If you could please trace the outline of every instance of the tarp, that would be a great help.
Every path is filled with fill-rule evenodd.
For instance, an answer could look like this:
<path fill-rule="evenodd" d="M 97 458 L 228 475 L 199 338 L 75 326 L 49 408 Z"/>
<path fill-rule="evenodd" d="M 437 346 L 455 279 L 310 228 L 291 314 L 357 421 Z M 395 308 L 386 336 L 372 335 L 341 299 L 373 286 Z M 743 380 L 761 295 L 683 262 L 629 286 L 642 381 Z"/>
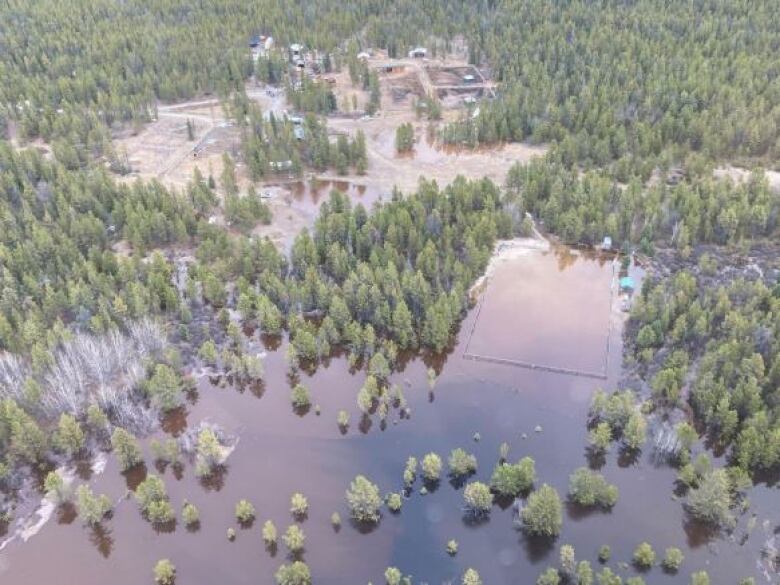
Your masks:
<path fill-rule="evenodd" d="M 620 285 L 621 289 L 634 289 L 635 287 L 634 281 L 632 277 L 627 276 L 620 279 Z"/>

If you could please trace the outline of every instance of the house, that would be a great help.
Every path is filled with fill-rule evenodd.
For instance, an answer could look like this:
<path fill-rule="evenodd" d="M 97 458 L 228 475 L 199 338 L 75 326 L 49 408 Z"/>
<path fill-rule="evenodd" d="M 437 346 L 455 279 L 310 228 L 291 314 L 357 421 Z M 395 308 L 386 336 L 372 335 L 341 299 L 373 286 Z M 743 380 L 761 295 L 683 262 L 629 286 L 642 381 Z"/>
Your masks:
<path fill-rule="evenodd" d="M 305 137 L 305 134 L 303 126 L 299 125 L 297 125 L 293 127 L 293 134 L 295 138 L 299 141 L 303 141 Z"/>
<path fill-rule="evenodd" d="M 409 51 L 408 56 L 410 58 L 425 58 L 427 55 L 427 49 L 423 47 L 417 47 Z"/>

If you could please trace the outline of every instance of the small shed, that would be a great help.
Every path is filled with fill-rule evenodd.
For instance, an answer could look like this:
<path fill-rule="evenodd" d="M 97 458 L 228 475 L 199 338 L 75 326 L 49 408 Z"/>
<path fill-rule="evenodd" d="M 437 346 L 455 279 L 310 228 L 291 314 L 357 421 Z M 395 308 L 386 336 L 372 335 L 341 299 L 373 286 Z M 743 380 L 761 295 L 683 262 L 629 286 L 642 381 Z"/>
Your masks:
<path fill-rule="evenodd" d="M 409 58 L 425 58 L 427 55 L 427 49 L 424 47 L 417 47 L 410 50 L 408 54 Z"/>
<path fill-rule="evenodd" d="M 357 54 L 357 59 L 362 60 L 367 60 L 370 58 L 370 54 L 368 52 L 364 51 Z"/>
<path fill-rule="evenodd" d="M 612 249 L 612 238 L 609 236 L 604 236 L 603 241 L 601 246 L 601 250 L 608 251 Z"/>
<path fill-rule="evenodd" d="M 474 75 L 472 74 L 465 74 L 462 79 L 464 83 L 471 84 L 469 83 L 474 83 L 476 79 Z"/>

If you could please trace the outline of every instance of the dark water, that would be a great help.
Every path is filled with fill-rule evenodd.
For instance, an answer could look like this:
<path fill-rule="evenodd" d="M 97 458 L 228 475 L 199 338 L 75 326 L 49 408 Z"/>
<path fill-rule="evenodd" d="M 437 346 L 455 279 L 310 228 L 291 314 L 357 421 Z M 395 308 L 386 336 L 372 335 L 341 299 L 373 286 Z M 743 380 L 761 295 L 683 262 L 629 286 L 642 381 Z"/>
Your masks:
<path fill-rule="evenodd" d="M 298 181 L 290 183 L 286 186 L 291 190 L 287 200 L 291 206 L 312 214 L 316 216 L 322 203 L 328 200 L 331 191 L 336 190 L 346 194 L 354 206 L 359 202 L 370 212 L 373 203 L 382 199 L 388 193 L 383 193 L 374 187 L 360 185 L 347 181 L 332 181 L 312 179 L 308 181 Z"/>
<path fill-rule="evenodd" d="M 177 511 L 185 498 L 199 506 L 201 530 L 189 533 L 181 524 L 169 532 L 156 532 L 140 515 L 133 499 L 121 501 L 100 532 L 84 527 L 72 515 L 54 519 L 27 543 L 14 542 L 0 554 L 0 581 L 5 584 L 72 583 L 152 584 L 152 567 L 158 558 L 169 557 L 177 567 L 177 584 L 270 584 L 277 567 L 287 558 L 282 544 L 274 557 L 263 546 L 259 527 L 270 517 L 281 533 L 291 522 L 289 497 L 298 490 L 307 496 L 311 511 L 302 525 L 307 537 L 304 558 L 312 570 L 316 585 L 384 583 L 383 572 L 391 564 L 414 576 L 414 582 L 436 584 L 457 580 L 467 566 L 477 567 L 486 585 L 531 584 L 548 564 L 556 564 L 560 544 L 574 544 L 578 558 L 595 562 L 598 546 L 609 543 L 613 552 L 611 566 L 626 577 L 635 570 L 616 568 L 619 561 L 629 562 L 635 546 L 646 539 L 660 556 L 666 546 L 679 546 L 687 556 L 679 575 L 669 576 L 657 567 L 643 575 L 648 583 L 687 583 L 691 571 L 706 569 L 715 583 L 735 583 L 743 576 L 754 575 L 762 583 L 756 564 L 764 538 L 763 519 L 778 523 L 777 490 L 761 485 L 750 494 L 759 523 L 745 544 L 738 544 L 747 520 L 743 516 L 734 538 L 718 538 L 686 524 L 680 503 L 672 498 L 675 471 L 653 463 L 649 450 L 635 461 L 621 460 L 613 448 L 601 471 L 620 488 L 620 499 L 611 513 L 566 510 L 562 535 L 553 542 L 530 541 L 513 527 L 513 510 L 495 505 L 487 522 L 474 526 L 462 516 L 462 491 L 443 479 L 436 492 L 420 495 L 420 483 L 397 516 L 385 511 L 379 526 L 367 533 L 349 523 L 344 493 L 352 477 L 362 472 L 379 485 L 382 493 L 401 490 L 405 458 L 436 450 L 444 459 L 451 449 L 461 446 L 479 457 L 477 479 L 488 481 L 502 441 L 510 443 L 510 460 L 529 455 L 536 460 L 538 483 L 552 483 L 564 496 L 571 471 L 585 464 L 585 414 L 595 386 L 615 387 L 621 350 L 618 319 L 610 319 L 614 338 L 607 382 L 463 359 L 463 340 L 442 360 L 431 362 L 417 357 L 394 375 L 411 406 L 411 419 L 399 421 L 393 412 L 384 431 L 375 417 L 371 426 L 361 425 L 355 397 L 365 374 L 351 372 L 345 358 L 333 359 L 313 376 L 302 376 L 322 414 L 299 416 L 291 410 L 284 345 L 267 356 L 265 386 L 254 391 L 215 387 L 203 379 L 197 402 L 187 408 L 186 424 L 209 419 L 240 438 L 220 480 L 204 484 L 195 478 L 190 464 L 178 479 L 169 468 L 163 476 Z M 557 309 L 560 287 L 526 299 L 524 310 L 545 313 L 547 334 L 557 337 L 555 356 L 564 359 L 603 328 L 603 321 L 582 321 L 573 329 L 570 313 Z M 540 262 L 533 270 L 548 269 L 564 275 L 578 263 L 588 264 L 571 285 L 581 290 L 580 303 L 598 302 L 588 296 L 608 293 L 584 282 L 613 267 L 582 257 L 561 272 L 559 263 Z M 138 479 L 121 477 L 112 458 L 104 473 L 90 481 L 96 489 L 119 500 Z M 236 542 L 227 541 L 226 528 L 235 526 L 234 505 L 242 497 L 254 502 L 258 517 L 252 528 L 238 530 Z M 515 325 L 499 312 L 480 315 L 480 325 L 504 337 Z M 336 426 L 336 413 L 343 408 L 351 413 L 351 428 L 343 436 Z M 443 368 L 432 394 L 429 390 L 426 371 L 429 364 Z M 499 270 L 493 284 L 518 290 L 534 283 L 505 281 Z M 449 558 L 444 547 L 451 537 L 460 542 L 459 554 Z M 335 510 L 342 515 L 343 527 L 336 533 L 328 521 Z M 461 341 L 474 324 L 476 312 L 472 311 L 462 326 Z M 529 332 L 515 329 L 517 340 Z"/>

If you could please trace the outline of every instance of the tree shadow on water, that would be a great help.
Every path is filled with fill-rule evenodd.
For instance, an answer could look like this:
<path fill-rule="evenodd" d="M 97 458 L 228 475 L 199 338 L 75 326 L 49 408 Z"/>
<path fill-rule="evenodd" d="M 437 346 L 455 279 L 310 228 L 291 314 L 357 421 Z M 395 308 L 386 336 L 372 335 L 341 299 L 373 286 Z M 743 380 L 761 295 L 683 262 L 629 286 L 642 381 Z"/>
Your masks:
<path fill-rule="evenodd" d="M 618 466 L 621 468 L 627 468 L 635 465 L 638 461 L 641 454 L 641 449 L 633 449 L 626 447 L 622 447 L 619 451 L 617 461 Z"/>
<path fill-rule="evenodd" d="M 358 427 L 359 431 L 363 434 L 367 434 L 370 430 L 373 424 L 371 417 L 365 414 L 363 414 L 359 423 Z"/>
<path fill-rule="evenodd" d="M 114 547 L 114 539 L 111 530 L 102 524 L 96 524 L 90 528 L 89 540 L 103 558 L 108 558 L 112 552 Z"/>
<path fill-rule="evenodd" d="M 175 518 L 171 520 L 166 522 L 157 522 L 153 524 L 153 528 L 156 534 L 169 534 L 175 532 L 177 526 L 177 522 Z"/>
<path fill-rule="evenodd" d="M 225 465 L 219 465 L 212 469 L 211 473 L 209 475 L 199 478 L 200 485 L 207 491 L 219 492 L 224 486 L 226 477 L 228 473 L 228 467 Z"/>
<path fill-rule="evenodd" d="M 546 559 L 555 549 L 556 537 L 546 537 L 529 535 L 525 532 L 521 532 L 520 543 L 525 552 L 530 563 L 536 564 Z"/>
<path fill-rule="evenodd" d="M 583 520 L 591 516 L 598 514 L 610 514 L 612 509 L 600 507 L 596 505 L 590 506 L 585 506 L 569 500 L 568 499 L 565 503 L 567 517 L 572 520 L 575 521 Z"/>
<path fill-rule="evenodd" d="M 375 531 L 380 525 L 380 521 L 372 522 L 362 522 L 357 520 L 353 518 L 350 518 L 350 524 L 352 528 L 362 535 L 366 535 L 371 533 Z"/>
<path fill-rule="evenodd" d="M 134 492 L 137 488 L 147 477 L 147 468 L 145 463 L 141 462 L 122 473 L 125 479 L 127 489 Z"/>
<path fill-rule="evenodd" d="M 693 519 L 686 513 L 683 522 L 683 528 L 686 534 L 687 543 L 689 548 L 695 549 L 708 544 L 721 536 L 721 530 L 719 527 Z"/>
<path fill-rule="evenodd" d="M 78 515 L 76 507 L 72 502 L 64 502 L 57 507 L 57 523 L 61 525 L 68 525 L 72 524 Z"/>
<path fill-rule="evenodd" d="M 606 452 L 602 450 L 593 448 L 589 446 L 585 450 L 585 456 L 588 463 L 588 466 L 591 470 L 598 471 L 606 465 Z"/>
<path fill-rule="evenodd" d="M 478 528 L 486 525 L 490 523 L 490 513 L 479 514 L 475 514 L 469 511 L 465 511 L 462 516 L 462 523 L 465 527 L 470 528 Z"/>

